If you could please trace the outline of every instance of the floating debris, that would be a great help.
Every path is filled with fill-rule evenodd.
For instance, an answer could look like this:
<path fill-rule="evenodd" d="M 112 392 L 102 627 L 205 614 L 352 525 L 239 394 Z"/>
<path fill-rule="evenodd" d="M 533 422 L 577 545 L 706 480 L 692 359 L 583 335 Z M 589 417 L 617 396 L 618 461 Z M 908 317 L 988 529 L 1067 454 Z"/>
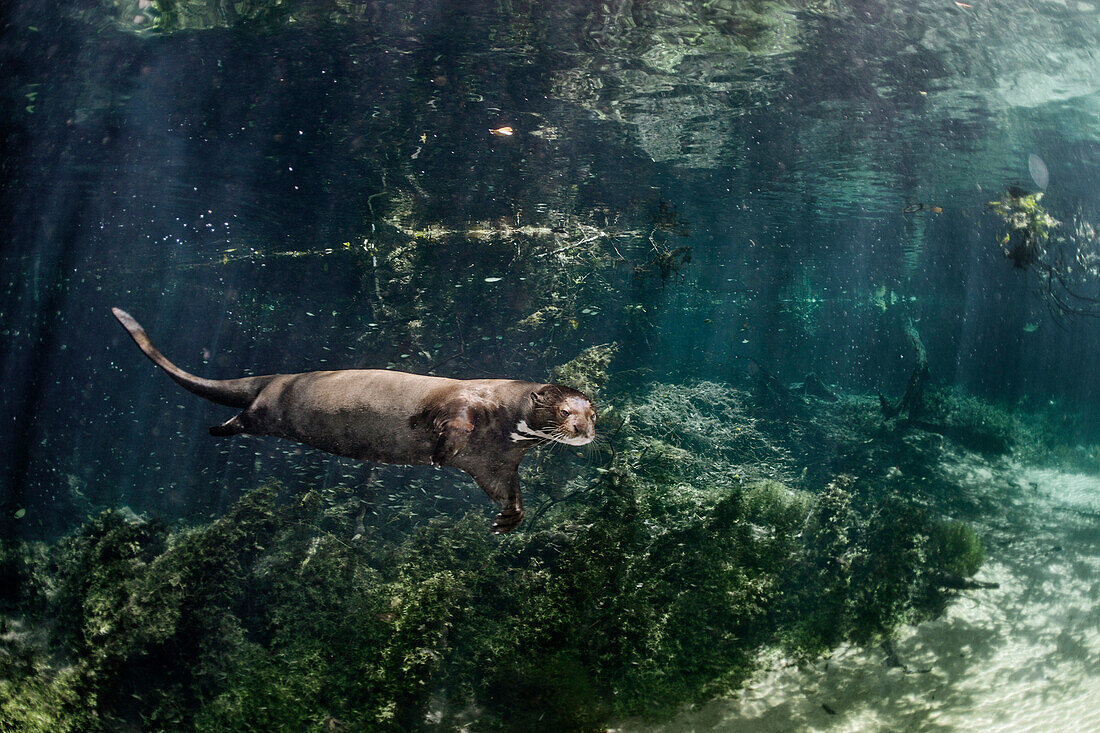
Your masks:
<path fill-rule="evenodd" d="M 1038 330 L 1039 326 L 1037 323 L 1026 323 L 1021 329 L 1026 333 L 1032 333 Z"/>
<path fill-rule="evenodd" d="M 506 137 L 514 135 L 514 129 L 509 126 L 504 126 L 494 129 L 490 129 L 490 133 L 496 136 Z"/>
<path fill-rule="evenodd" d="M 916 202 L 908 205 L 901 211 L 906 214 L 910 214 L 925 211 L 933 213 L 942 213 L 942 207 L 935 205 L 929 205 L 922 202 Z"/>

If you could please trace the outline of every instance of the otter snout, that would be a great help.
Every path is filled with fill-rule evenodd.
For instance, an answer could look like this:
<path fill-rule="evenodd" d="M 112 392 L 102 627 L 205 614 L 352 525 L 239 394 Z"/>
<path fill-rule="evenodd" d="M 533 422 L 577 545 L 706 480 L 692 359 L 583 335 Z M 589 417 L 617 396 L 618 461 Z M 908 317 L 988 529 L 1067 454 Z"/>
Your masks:
<path fill-rule="evenodd" d="M 559 426 L 560 431 L 569 437 L 568 443 L 574 445 L 583 445 L 592 441 L 595 437 L 595 428 L 596 414 L 590 402 L 586 399 L 579 397 L 570 397 L 562 401 L 560 412 L 563 418 Z"/>

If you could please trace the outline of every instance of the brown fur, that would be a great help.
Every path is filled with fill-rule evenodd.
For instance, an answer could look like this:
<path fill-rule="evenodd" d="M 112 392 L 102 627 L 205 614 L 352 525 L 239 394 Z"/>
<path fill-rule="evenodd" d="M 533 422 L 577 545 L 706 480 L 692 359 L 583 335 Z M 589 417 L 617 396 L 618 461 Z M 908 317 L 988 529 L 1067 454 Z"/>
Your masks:
<path fill-rule="evenodd" d="M 551 442 L 549 437 L 515 439 L 517 425 L 523 422 L 532 430 L 562 441 L 586 442 L 594 437 L 595 412 L 585 395 L 565 386 L 503 379 L 459 380 L 387 370 L 342 370 L 259 376 L 230 380 L 203 380 L 178 368 L 157 351 L 138 322 L 117 307 L 112 311 L 144 353 L 183 387 L 213 402 L 244 409 L 237 416 L 209 430 L 215 437 L 245 434 L 274 436 L 296 441 L 339 456 L 385 463 L 452 466 L 468 473 L 490 498 L 503 506 L 492 525 L 493 532 L 504 533 L 517 527 L 524 515 L 517 467 L 532 444 Z"/>

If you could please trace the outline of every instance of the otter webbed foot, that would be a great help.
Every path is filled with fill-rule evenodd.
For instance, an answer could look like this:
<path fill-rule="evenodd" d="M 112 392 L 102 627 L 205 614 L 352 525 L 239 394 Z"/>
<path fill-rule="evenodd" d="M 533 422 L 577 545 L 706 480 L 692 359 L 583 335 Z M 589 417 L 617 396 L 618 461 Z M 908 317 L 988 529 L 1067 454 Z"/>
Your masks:
<path fill-rule="evenodd" d="M 496 467 L 490 471 L 482 471 L 475 467 L 466 470 L 491 499 L 501 505 L 502 509 L 493 520 L 490 530 L 495 534 L 504 534 L 512 531 L 521 523 L 523 516 L 523 507 L 517 463 L 510 466 Z"/>
<path fill-rule="evenodd" d="M 237 415 L 224 423 L 209 428 L 209 435 L 216 437 L 226 437 L 236 435 L 245 432 L 245 428 L 241 421 L 241 415 Z"/>
<path fill-rule="evenodd" d="M 510 532 L 516 528 L 522 521 L 524 513 L 522 507 L 513 506 L 505 508 L 495 517 L 491 526 L 491 531 L 495 534 L 502 534 Z"/>

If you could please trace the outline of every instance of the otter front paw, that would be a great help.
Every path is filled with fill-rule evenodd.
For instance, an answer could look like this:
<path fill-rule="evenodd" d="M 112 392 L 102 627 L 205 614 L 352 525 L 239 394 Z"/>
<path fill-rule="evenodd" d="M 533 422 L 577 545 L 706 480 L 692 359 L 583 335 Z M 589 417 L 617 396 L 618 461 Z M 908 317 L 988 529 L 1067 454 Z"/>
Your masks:
<path fill-rule="evenodd" d="M 523 518 L 523 508 L 509 507 L 501 511 L 494 519 L 491 529 L 494 534 L 502 534 L 507 533 L 515 529 L 521 522 Z"/>

